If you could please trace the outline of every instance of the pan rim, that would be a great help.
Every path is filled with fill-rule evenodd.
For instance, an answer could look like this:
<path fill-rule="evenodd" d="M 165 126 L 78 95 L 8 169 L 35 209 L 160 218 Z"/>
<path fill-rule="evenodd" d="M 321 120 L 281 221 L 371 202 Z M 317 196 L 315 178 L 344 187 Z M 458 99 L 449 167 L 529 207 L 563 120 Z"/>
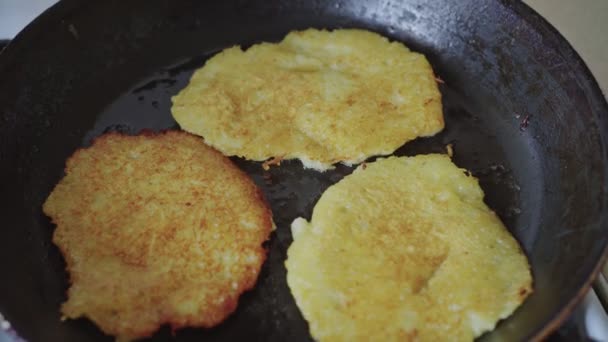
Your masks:
<path fill-rule="evenodd" d="M 572 67 L 576 74 L 583 79 L 588 89 L 589 99 L 593 101 L 598 110 L 597 115 L 598 123 L 604 124 L 600 129 L 600 138 L 603 149 L 604 147 L 602 163 L 607 167 L 604 176 L 608 179 L 608 122 L 608 102 L 597 81 L 586 63 L 565 37 L 545 18 L 524 2 L 512 0 L 495 0 L 496 4 L 502 6 L 528 24 L 532 30 L 547 35 L 553 40 L 559 43 L 554 49 L 569 62 L 574 62 Z M 27 49 L 28 41 L 36 40 L 39 35 L 44 34 L 43 27 L 57 17 L 63 17 L 78 10 L 86 5 L 88 1 L 72 0 L 64 0 L 54 4 L 31 22 L 20 32 L 15 36 L 0 54 L 0 74 L 6 72 L 17 59 L 17 57 Z M 583 280 L 573 296 L 540 325 L 525 339 L 536 341 L 544 340 L 568 319 L 573 311 L 590 289 L 593 282 L 608 259 L 608 242 L 603 246 L 595 265 Z M 18 339 L 23 337 L 13 328 L 14 333 Z M 608 227 L 602 226 L 604 232 L 608 235 Z"/>
<path fill-rule="evenodd" d="M 560 46 L 555 49 L 563 56 L 565 51 L 572 56 L 570 59 L 578 63 L 577 68 L 580 68 L 580 75 L 584 77 L 586 82 L 589 82 L 591 97 L 598 102 L 600 110 L 598 119 L 606 121 L 608 118 L 608 103 L 606 97 L 603 93 L 595 77 L 584 60 L 567 39 L 545 18 L 528 5 L 522 1 L 504 0 L 500 0 L 505 7 L 512 10 L 531 26 L 536 32 L 543 28 L 554 38 L 558 39 Z M 525 340 L 542 341 L 546 339 L 566 321 L 591 288 L 592 284 L 601 270 L 603 265 L 608 261 L 608 244 L 605 244 L 594 267 L 588 275 L 582 282 L 575 294 L 543 324 L 537 328 L 535 332 L 529 335 Z M 601 132 L 600 137 L 604 150 L 604 165 L 608 165 L 608 160 L 606 154 L 606 143 L 608 131 L 600 127 Z M 604 176 L 608 176 L 608 171 L 604 171 Z M 602 227 L 605 232 L 608 227 Z"/>

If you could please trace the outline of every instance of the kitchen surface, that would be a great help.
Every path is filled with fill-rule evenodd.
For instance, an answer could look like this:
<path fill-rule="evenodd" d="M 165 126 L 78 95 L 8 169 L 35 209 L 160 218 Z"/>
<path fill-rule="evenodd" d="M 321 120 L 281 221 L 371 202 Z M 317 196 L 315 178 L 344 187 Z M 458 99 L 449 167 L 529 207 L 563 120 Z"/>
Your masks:
<path fill-rule="evenodd" d="M 542 15 L 559 30 L 578 52 L 590 68 L 604 93 L 608 92 L 608 33 L 608 0 L 584 0 L 580 1 L 562 0 L 530 0 L 524 1 Z M 578 306 L 567 323 L 549 339 L 559 341 L 583 340 L 608 341 L 608 316 L 599 301 L 596 292 L 591 291 Z M 56 1 L 50 0 L 0 0 L 0 42 L 11 39 L 30 21 Z M 0 342 L 13 340 L 3 335 L 0 329 Z M 604 267 L 604 274 L 608 275 L 608 267 Z M 0 320 L 5 328 L 9 324 Z M 596 290 L 602 292 L 598 285 Z"/>

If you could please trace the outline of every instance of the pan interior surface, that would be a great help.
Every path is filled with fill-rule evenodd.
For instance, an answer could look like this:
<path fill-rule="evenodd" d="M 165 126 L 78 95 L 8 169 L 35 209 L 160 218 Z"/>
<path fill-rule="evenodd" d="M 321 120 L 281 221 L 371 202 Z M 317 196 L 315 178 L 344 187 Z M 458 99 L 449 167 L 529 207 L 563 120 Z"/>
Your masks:
<path fill-rule="evenodd" d="M 563 317 L 595 270 L 608 242 L 606 227 L 606 164 L 607 104 L 589 72 L 570 47 L 552 28 L 523 4 L 506 1 L 345 1 L 270 1 L 254 3 L 232 0 L 213 5 L 203 2 L 150 0 L 89 2 L 65 0 L 45 13 L 16 38 L 0 57 L 0 163 L 1 186 L 0 205 L 5 220 L 0 231 L 0 264 L 7 280 L 0 282 L 0 311 L 27 340 L 111 341 L 85 319 L 61 322 L 58 311 L 68 285 L 63 260 L 51 240 L 53 226 L 40 210 L 43 202 L 62 175 L 65 159 L 78 148 L 89 145 L 93 138 L 109 130 L 133 134 L 143 129 L 178 129 L 170 114 L 170 98 L 186 85 L 192 72 L 218 51 L 236 44 L 246 47 L 261 41 L 278 41 L 291 30 L 310 28 L 361 28 L 375 31 L 425 54 L 439 77 L 447 129 L 433 137 L 414 140 L 396 151 L 397 156 L 445 151 L 447 143 L 453 146 L 455 164 L 468 169 L 479 178 L 489 206 L 495 210 L 525 250 L 533 269 L 535 293 L 511 317 L 500 323 L 496 330 L 481 337 L 490 340 L 517 340 L 545 336 Z M 353 170 L 343 165 L 325 173 L 303 169 L 299 162 L 286 162 L 265 172 L 260 164 L 234 158 L 235 163 L 249 174 L 261 188 L 272 206 L 277 229 L 268 245 L 269 254 L 255 288 L 241 297 L 237 311 L 222 324 L 210 330 L 186 329 L 176 332 L 176 340 L 310 340 L 308 329 L 286 285 L 284 261 L 292 239 L 288 224 L 296 217 L 310 218 L 311 210 L 323 191 Z M 172 337 L 166 328 L 149 340 L 160 341 Z"/>

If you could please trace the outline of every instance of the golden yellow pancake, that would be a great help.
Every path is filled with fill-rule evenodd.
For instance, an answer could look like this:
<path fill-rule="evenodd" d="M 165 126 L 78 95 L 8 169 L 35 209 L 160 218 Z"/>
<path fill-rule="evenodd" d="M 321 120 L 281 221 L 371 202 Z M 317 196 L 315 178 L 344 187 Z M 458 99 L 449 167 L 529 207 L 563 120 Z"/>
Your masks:
<path fill-rule="evenodd" d="M 225 154 L 261 161 L 271 158 L 288 159 L 300 159 L 305 167 L 323 170 L 338 162 L 349 164 L 358 163 L 370 156 L 390 154 L 406 142 L 421 136 L 431 136 L 444 128 L 441 98 L 431 66 L 423 55 L 411 51 L 400 42 L 393 42 L 375 33 L 354 29 L 346 29 L 330 31 L 309 29 L 290 33 L 279 43 L 261 43 L 244 50 L 237 46 L 229 48 L 209 59 L 203 67 L 194 73 L 188 86 L 173 98 L 172 114 L 182 129 L 204 137 L 206 142 Z"/>
<path fill-rule="evenodd" d="M 88 148 L 78 150 L 68 159 L 64 177 L 56 186 L 42 208 L 57 226 L 52 239 L 65 257 L 71 282 L 67 301 L 60 307 L 64 318 L 88 317 L 106 333 L 125 340 L 149 336 L 163 324 L 169 324 L 173 329 L 187 326 L 206 327 L 217 325 L 236 309 L 240 294 L 254 286 L 266 253 L 261 244 L 268 239 L 272 225 L 271 213 L 260 192 L 249 178 L 220 153 L 205 145 L 200 138 L 184 132 L 169 131 L 164 133 L 129 136 L 112 133 L 101 136 Z"/>
<path fill-rule="evenodd" d="M 529 264 L 518 244 L 493 211 L 484 204 L 482 191 L 474 177 L 468 176 L 445 155 L 422 155 L 414 157 L 392 157 L 367 164 L 326 190 L 315 207 L 310 222 L 300 217 L 291 224 L 294 240 L 288 251 L 287 281 L 298 306 L 309 324 L 311 335 L 318 341 L 470 341 L 484 332 L 494 329 L 496 322 L 510 315 L 532 291 L 532 281 Z"/>

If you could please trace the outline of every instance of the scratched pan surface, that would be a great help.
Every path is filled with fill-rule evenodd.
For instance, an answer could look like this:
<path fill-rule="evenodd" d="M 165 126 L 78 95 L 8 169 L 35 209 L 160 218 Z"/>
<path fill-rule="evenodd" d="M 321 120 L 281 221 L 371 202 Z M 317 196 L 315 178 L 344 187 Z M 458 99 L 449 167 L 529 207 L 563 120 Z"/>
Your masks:
<path fill-rule="evenodd" d="M 60 323 L 58 309 L 65 296 L 67 277 L 59 252 L 50 242 L 53 227 L 41 211 L 41 204 L 61 176 L 65 160 L 77 148 L 88 145 L 93 137 L 111 129 L 133 134 L 142 129 L 178 129 L 170 114 L 170 97 L 184 87 L 193 70 L 214 53 L 233 44 L 249 45 L 264 40 L 276 41 L 292 29 L 356 27 L 374 30 L 426 54 L 445 84 L 441 84 L 447 128 L 435 137 L 413 141 L 397 151 L 401 155 L 444 151 L 445 144 L 453 143 L 456 163 L 479 176 L 488 204 L 496 210 L 529 255 L 535 278 L 535 292 L 515 314 L 482 339 L 511 340 L 545 336 L 561 322 L 588 285 L 606 249 L 607 106 L 591 74 L 569 45 L 541 18 L 520 2 L 485 0 L 393 1 L 389 0 L 271 1 L 257 2 L 231 0 L 216 4 L 199 1 L 140 0 L 126 1 L 63 1 L 34 22 L 0 56 L 0 267 L 0 309 L 22 337 L 32 341 L 111 341 L 85 319 Z M 285 162 L 265 176 L 259 164 L 235 159 L 236 163 L 253 177 L 270 201 L 278 228 L 269 244 L 269 256 L 255 289 L 243 296 L 236 312 L 225 323 L 211 330 L 183 329 L 172 336 L 166 327 L 150 339 L 156 341 L 173 338 L 184 341 L 221 340 L 307 341 L 311 339 L 286 285 L 284 259 L 291 240 L 289 224 L 295 216 L 308 216 L 323 190 L 353 170 L 343 165 L 324 173 L 301 169 L 299 162 Z"/>

